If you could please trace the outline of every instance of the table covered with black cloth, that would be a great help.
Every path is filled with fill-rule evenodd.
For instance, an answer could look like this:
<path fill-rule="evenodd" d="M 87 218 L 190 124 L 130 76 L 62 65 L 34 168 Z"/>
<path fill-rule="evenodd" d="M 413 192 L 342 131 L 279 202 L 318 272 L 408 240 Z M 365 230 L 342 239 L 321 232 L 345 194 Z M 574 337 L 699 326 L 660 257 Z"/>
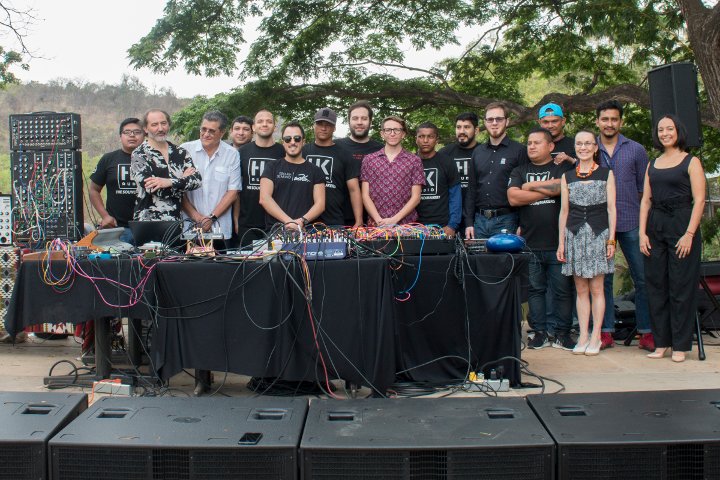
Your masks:
<path fill-rule="evenodd" d="M 473 370 L 508 354 L 520 359 L 521 331 L 521 305 L 528 275 L 528 255 L 492 254 L 468 255 L 458 263 L 458 256 L 405 257 L 405 261 L 419 267 L 419 277 L 416 269 L 404 267 L 396 272 L 396 294 L 401 300 L 407 296 L 400 293 L 412 286 L 417 275 L 417 281 L 410 291 L 408 300 L 394 303 L 398 341 L 398 371 L 407 371 L 404 375 L 415 381 L 445 382 L 466 379 L 469 359 Z M 506 376 L 514 386 L 520 382 L 520 371 L 516 362 L 508 360 L 485 368 L 483 373 L 489 374 L 490 369 L 502 365 Z"/>
<path fill-rule="evenodd" d="M 151 320 L 152 316 L 146 302 L 152 302 L 152 296 L 146 296 L 131 308 L 119 308 L 114 305 L 127 305 L 129 301 L 128 290 L 101 279 L 109 278 L 132 287 L 136 286 L 146 271 L 137 260 L 123 259 L 111 259 L 109 260 L 81 260 L 78 265 L 90 276 L 99 278 L 93 282 L 77 275 L 65 286 L 52 287 L 43 281 L 42 262 L 30 260 L 23 261 L 18 272 L 10 303 L 5 316 L 5 328 L 13 336 L 29 325 L 44 323 L 58 323 L 63 322 L 75 324 L 107 317 L 116 318 L 125 317 Z M 51 261 L 51 270 L 56 277 L 62 276 L 66 267 L 65 260 Z M 147 284 L 147 288 L 152 288 L 153 282 L 152 277 Z"/>
<path fill-rule="evenodd" d="M 324 381 L 326 369 L 330 379 L 341 378 L 357 384 L 371 386 L 383 393 L 394 378 L 395 367 L 394 332 L 391 278 L 385 260 L 380 259 L 308 261 L 312 290 L 312 321 L 303 292 L 303 275 L 298 260 L 265 262 L 221 263 L 210 261 L 160 264 L 156 272 L 156 290 L 158 306 L 157 330 L 153 345 L 155 365 L 162 378 L 168 379 L 185 368 L 226 371 L 258 377 L 280 377 L 286 380 Z M 325 365 L 318 354 L 318 346 Z"/>

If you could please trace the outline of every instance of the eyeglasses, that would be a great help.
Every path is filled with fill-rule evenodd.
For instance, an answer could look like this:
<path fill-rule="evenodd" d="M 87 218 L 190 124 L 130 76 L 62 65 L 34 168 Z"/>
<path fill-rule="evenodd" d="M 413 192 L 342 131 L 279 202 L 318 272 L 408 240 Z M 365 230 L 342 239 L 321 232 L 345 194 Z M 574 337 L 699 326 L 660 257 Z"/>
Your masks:
<path fill-rule="evenodd" d="M 505 117 L 488 117 L 490 118 L 485 118 L 485 122 L 488 123 L 499 123 L 505 120 L 507 118 Z"/>
<path fill-rule="evenodd" d="M 383 133 L 388 134 L 392 134 L 396 135 L 401 133 L 405 131 L 401 128 L 383 128 L 382 131 Z"/>
<path fill-rule="evenodd" d="M 143 132 L 142 130 L 138 129 L 134 130 L 124 130 L 121 132 L 123 135 L 130 136 L 137 136 L 142 134 Z"/>
<path fill-rule="evenodd" d="M 202 135 L 209 134 L 209 135 L 213 136 L 218 133 L 218 130 L 210 128 L 209 128 L 204 127 L 200 128 L 200 134 Z"/>
<path fill-rule="evenodd" d="M 294 136 L 286 136 L 282 137 L 283 142 L 288 144 L 294 141 L 295 143 L 299 143 L 302 141 L 303 137 L 300 135 L 296 135 Z"/>
<path fill-rule="evenodd" d="M 594 142 L 576 142 L 575 145 L 576 148 L 579 148 L 584 147 L 589 148 L 597 144 Z"/>

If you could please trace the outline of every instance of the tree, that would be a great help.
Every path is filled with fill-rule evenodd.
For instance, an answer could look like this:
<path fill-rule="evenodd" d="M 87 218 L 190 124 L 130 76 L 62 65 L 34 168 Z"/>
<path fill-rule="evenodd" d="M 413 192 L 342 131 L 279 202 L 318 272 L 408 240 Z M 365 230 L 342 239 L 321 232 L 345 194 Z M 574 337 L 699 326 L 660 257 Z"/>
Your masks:
<path fill-rule="evenodd" d="M 10 3 L 6 1 L 0 1 L 0 30 L 11 37 L 16 46 L 11 48 L 0 46 L 0 89 L 10 84 L 19 82 L 11 70 L 15 65 L 25 70 L 29 68 L 24 59 L 33 56 L 25 42 L 28 27 L 36 20 L 34 12 L 31 8 L 23 9 L 17 9 Z"/>
<path fill-rule="evenodd" d="M 703 124 L 720 130 L 720 4 L 707 5 L 700 0 L 643 0 L 618 2 L 614 0 L 416 0 L 374 1 L 313 0 L 168 0 L 164 13 L 149 33 L 129 49 L 131 64 L 164 73 L 182 63 L 188 71 L 210 75 L 240 73 L 245 85 L 225 98 L 232 106 L 272 105 L 288 116 L 305 115 L 322 103 L 340 107 L 355 99 L 370 99 L 384 110 L 408 115 L 427 111 L 456 112 L 460 109 L 481 109 L 491 101 L 504 100 L 512 110 L 515 125 L 534 120 L 539 105 L 549 101 L 559 102 L 571 113 L 592 112 L 599 101 L 613 98 L 645 108 L 649 106 L 645 72 L 654 65 L 684 60 L 697 62 L 705 87 L 703 93 L 709 106 L 702 110 Z M 458 44 L 458 54 L 424 70 L 412 60 L 419 50 Z M 561 87 L 537 99 L 527 99 L 519 86 L 529 78 L 551 79 Z M 245 40 L 242 29 L 251 16 L 263 19 L 246 58 L 236 58 L 236 47 Z M 458 27 L 474 28 L 473 38 L 458 38 Z"/>

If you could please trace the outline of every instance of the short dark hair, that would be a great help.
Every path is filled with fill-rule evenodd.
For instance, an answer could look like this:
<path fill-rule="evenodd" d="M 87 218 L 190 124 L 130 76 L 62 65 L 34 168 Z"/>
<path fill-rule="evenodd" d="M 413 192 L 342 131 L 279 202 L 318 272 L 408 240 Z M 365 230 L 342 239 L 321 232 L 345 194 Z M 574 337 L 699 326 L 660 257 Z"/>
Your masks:
<path fill-rule="evenodd" d="M 348 107 L 348 119 L 351 117 L 352 113 L 355 109 L 361 108 L 365 108 L 368 112 L 369 119 L 372 123 L 373 115 L 373 110 L 371 105 L 368 101 L 362 100 L 354 103 Z"/>
<path fill-rule="evenodd" d="M 547 129 L 537 126 L 530 130 L 528 134 L 528 139 L 531 134 L 539 133 L 544 135 L 549 143 L 554 143 L 554 141 L 551 132 Z"/>
<path fill-rule="evenodd" d="M 282 134 L 283 136 L 286 130 L 287 129 L 293 127 L 298 128 L 300 129 L 303 140 L 305 137 L 305 131 L 301 124 L 299 122 L 295 121 L 290 121 L 283 126 L 282 130 Z"/>
<path fill-rule="evenodd" d="M 207 111 L 203 116 L 201 120 L 211 122 L 219 122 L 219 129 L 224 132 L 227 128 L 228 118 L 222 112 L 218 111 Z"/>
<path fill-rule="evenodd" d="M 249 117 L 245 115 L 240 115 L 233 119 L 231 125 L 231 130 L 235 123 L 247 124 L 252 128 L 254 124 L 254 120 Z"/>
<path fill-rule="evenodd" d="M 622 104 L 618 101 L 614 99 L 606 101 L 599 104 L 596 108 L 596 118 L 599 118 L 602 111 L 609 110 L 613 109 L 618 111 L 621 119 L 623 116 L 623 112 L 624 110 Z"/>
<path fill-rule="evenodd" d="M 119 134 L 122 134 L 123 128 L 129 124 L 136 124 L 142 127 L 142 123 L 140 119 L 134 117 L 130 117 L 125 119 L 120 123 L 119 130 Z"/>
<path fill-rule="evenodd" d="M 503 102 L 491 102 L 486 106 L 485 111 L 486 112 L 492 109 L 496 109 L 498 108 L 502 109 L 505 117 L 508 118 L 510 113 L 508 108 L 506 104 Z"/>
<path fill-rule="evenodd" d="M 477 114 L 473 112 L 464 112 L 462 113 L 461 113 L 456 116 L 455 123 L 459 121 L 469 121 L 471 122 L 473 126 L 477 128 L 479 123 L 479 118 Z"/>
<path fill-rule="evenodd" d="M 143 127 L 147 126 L 148 117 L 150 113 L 162 113 L 165 117 L 166 120 L 168 124 L 168 126 L 172 126 L 172 121 L 170 115 L 165 111 L 161 109 L 151 109 L 147 111 L 146 112 L 143 117 L 142 124 Z"/>
<path fill-rule="evenodd" d="M 656 148 L 661 151 L 665 150 L 659 139 L 658 132 L 658 125 L 660 121 L 666 118 L 670 119 L 674 124 L 677 134 L 677 140 L 675 145 L 682 151 L 686 151 L 687 145 L 687 140 L 688 136 L 686 127 L 679 117 L 673 114 L 667 114 L 658 119 L 657 123 L 653 126 L 653 143 Z"/>
<path fill-rule="evenodd" d="M 429 121 L 425 121 L 418 125 L 415 132 L 417 136 L 417 134 L 420 129 L 430 129 L 434 130 L 435 135 L 438 136 L 439 134 L 439 130 L 437 126 L 433 123 Z"/>

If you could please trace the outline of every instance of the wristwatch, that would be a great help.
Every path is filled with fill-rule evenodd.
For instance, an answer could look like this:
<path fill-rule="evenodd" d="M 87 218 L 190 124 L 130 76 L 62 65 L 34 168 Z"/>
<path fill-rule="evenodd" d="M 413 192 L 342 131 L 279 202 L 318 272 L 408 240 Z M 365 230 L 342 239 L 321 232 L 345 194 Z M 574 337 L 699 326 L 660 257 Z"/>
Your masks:
<path fill-rule="evenodd" d="M 218 218 L 214 213 L 209 216 L 209 218 L 213 221 L 211 222 L 215 222 L 219 219 Z"/>

